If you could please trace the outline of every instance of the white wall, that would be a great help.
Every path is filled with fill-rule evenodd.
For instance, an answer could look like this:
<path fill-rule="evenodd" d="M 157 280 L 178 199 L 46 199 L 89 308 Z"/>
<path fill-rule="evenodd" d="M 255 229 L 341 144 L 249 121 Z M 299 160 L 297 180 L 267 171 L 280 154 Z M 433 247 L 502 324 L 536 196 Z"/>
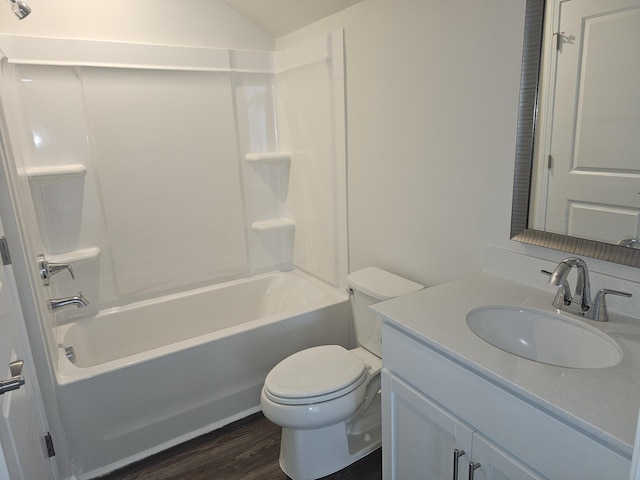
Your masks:
<path fill-rule="evenodd" d="M 350 270 L 374 264 L 430 285 L 483 269 L 487 245 L 559 262 L 568 254 L 509 241 L 516 125 L 525 0 L 368 0 L 277 40 L 278 49 L 324 31 L 345 28 L 347 96 L 349 236 Z M 625 278 L 640 279 L 639 270 L 589 259 L 591 269 Z M 512 263 L 518 269 L 518 255 L 500 260 Z"/>
<path fill-rule="evenodd" d="M 273 37 L 219 0 L 189 0 L 181 2 L 170 0 L 117 0 L 95 1 L 59 0 L 27 0 L 33 12 L 20 22 L 12 13 L 9 5 L 3 6 L 5 10 L 0 13 L 0 33 L 54 37 L 75 38 L 158 44 L 168 44 L 256 50 L 270 50 L 273 46 Z"/>
<path fill-rule="evenodd" d="M 385 267 L 428 285 L 482 269 L 485 246 L 495 238 L 508 237 L 524 10 L 524 1 L 502 0 L 469 1 L 367 0 L 345 11 L 278 40 L 278 49 L 314 32 L 345 26 L 347 94 L 349 237 L 351 270 L 370 265 Z"/>

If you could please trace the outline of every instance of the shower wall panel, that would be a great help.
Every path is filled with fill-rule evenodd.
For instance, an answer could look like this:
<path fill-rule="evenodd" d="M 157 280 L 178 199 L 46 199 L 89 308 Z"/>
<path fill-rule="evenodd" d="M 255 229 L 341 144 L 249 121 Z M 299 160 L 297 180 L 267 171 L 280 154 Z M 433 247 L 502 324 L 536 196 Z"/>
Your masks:
<path fill-rule="evenodd" d="M 112 255 L 118 294 L 125 296 L 195 284 L 246 272 L 248 268 L 245 226 L 230 75 L 226 73 L 103 69 L 86 69 L 83 76 L 89 120 L 95 141 L 95 156 L 109 242 Z"/>
<path fill-rule="evenodd" d="M 40 303 L 47 324 L 55 324 L 65 318 L 98 311 L 101 301 L 115 301 L 112 264 L 109 260 L 109 247 L 105 239 L 104 217 L 97 182 L 92 143 L 93 136 L 87 118 L 87 109 L 79 69 L 69 66 L 29 64 L 4 64 L 3 79 L 5 93 L 12 92 L 3 97 L 5 112 L 12 120 L 9 132 L 12 142 L 12 156 L 18 175 L 19 193 L 26 198 L 19 201 L 22 220 L 26 222 L 25 240 L 29 245 L 29 256 L 35 260 L 36 255 L 44 254 L 49 261 L 72 264 L 77 283 L 67 274 L 59 274 L 47 289 L 35 291 L 43 297 Z M 77 295 L 81 290 L 90 301 L 89 308 L 62 311 L 53 318 L 44 306 L 46 299 Z M 93 254 L 84 256 L 90 247 Z M 53 340 L 49 343 L 55 346 L 57 342 Z"/>
<path fill-rule="evenodd" d="M 11 103 L 11 135 L 20 145 L 15 167 L 29 183 L 38 225 L 33 234 L 33 256 L 43 252 L 48 259 L 72 265 L 77 278 L 59 274 L 42 295 L 49 298 L 75 295 L 80 289 L 91 304 L 87 308 L 63 310 L 55 315 L 55 323 L 62 323 L 139 300 L 276 269 L 287 270 L 296 265 L 337 286 L 345 282 L 347 269 L 346 216 L 346 168 L 343 53 L 342 31 L 278 52 L 264 52 L 60 39 L 27 38 L 17 42 L 0 34 L 0 50 L 7 54 L 2 78 L 17 92 L 4 102 Z"/>
<path fill-rule="evenodd" d="M 243 160 L 246 211 L 248 226 L 267 220 L 290 218 L 288 207 L 289 175 L 289 165 L 286 161 L 278 165 L 267 162 L 252 162 L 247 160 L 247 156 L 266 154 L 281 151 L 288 152 L 290 145 L 282 143 L 278 133 L 278 124 L 275 112 L 273 74 L 257 74 L 238 73 L 236 80 L 235 99 L 237 107 L 240 156 Z M 287 236 L 294 235 L 293 231 L 281 232 L 257 231 L 251 228 L 248 234 L 249 251 L 251 252 L 251 263 L 254 273 L 271 270 L 275 264 L 281 270 L 290 269 L 292 265 L 291 250 L 291 241 L 286 244 Z"/>
<path fill-rule="evenodd" d="M 278 52 L 280 71 L 277 75 L 276 90 L 281 119 L 280 136 L 287 138 L 292 154 L 288 202 L 291 216 L 296 219 L 296 232 L 294 246 L 294 264 L 335 285 L 342 285 L 346 280 L 347 273 L 346 162 L 345 127 L 346 121 L 344 79 L 344 52 L 343 33 L 339 31 Z"/>
<path fill-rule="evenodd" d="M 88 309 L 61 312 L 63 317 L 82 315 L 123 301 L 248 274 L 249 267 L 242 181 L 239 159 L 231 72 L 122 68 L 96 68 L 81 66 L 9 65 L 17 81 L 16 111 L 20 111 L 22 152 L 18 167 L 29 178 L 42 245 L 41 250 L 49 258 L 72 262 L 82 286 L 60 275 L 52 284 L 52 296 L 69 296 L 82 289 L 91 303 Z M 78 252 L 92 248 L 100 253 L 90 260 L 79 260 Z"/>
<path fill-rule="evenodd" d="M 44 253 L 58 254 L 78 249 L 84 244 L 91 244 L 101 227 L 101 216 L 83 207 L 98 204 L 95 189 L 84 187 L 95 182 L 91 165 L 90 134 L 86 120 L 86 110 L 78 70 L 69 67 L 17 65 L 14 72 L 9 65 L 6 69 L 15 75 L 17 94 L 12 100 L 17 102 L 22 121 L 21 130 L 26 133 L 20 140 L 20 149 L 23 154 L 16 157 L 19 170 L 26 172 L 51 172 L 72 165 L 84 169 L 84 174 L 73 176 L 40 175 L 39 179 L 32 177 L 31 191 L 34 199 Z"/>

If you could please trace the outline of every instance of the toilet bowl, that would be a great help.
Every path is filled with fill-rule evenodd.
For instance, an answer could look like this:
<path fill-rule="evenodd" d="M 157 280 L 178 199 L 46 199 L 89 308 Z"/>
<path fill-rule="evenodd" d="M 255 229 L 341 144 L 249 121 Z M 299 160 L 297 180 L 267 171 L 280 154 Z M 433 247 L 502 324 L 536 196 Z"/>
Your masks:
<path fill-rule="evenodd" d="M 381 443 L 380 383 L 381 357 L 380 321 L 368 307 L 374 303 L 421 289 L 421 285 L 376 268 L 371 267 L 350 274 L 348 278 L 358 347 L 350 350 L 338 345 L 324 345 L 297 352 L 276 365 L 267 375 L 261 395 L 261 404 L 264 415 L 275 424 L 282 426 L 280 465 L 285 474 L 295 480 L 313 480 L 333 473 L 353 463 L 378 448 Z"/>

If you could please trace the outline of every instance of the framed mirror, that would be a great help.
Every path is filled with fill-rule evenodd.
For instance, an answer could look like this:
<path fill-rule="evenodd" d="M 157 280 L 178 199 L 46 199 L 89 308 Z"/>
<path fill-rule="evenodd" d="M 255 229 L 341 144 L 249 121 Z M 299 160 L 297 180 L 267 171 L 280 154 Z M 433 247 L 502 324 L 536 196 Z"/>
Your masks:
<path fill-rule="evenodd" d="M 527 0 L 520 91 L 520 100 L 518 118 L 513 196 L 512 200 L 511 239 L 520 242 L 563 251 L 579 255 L 640 268 L 640 249 L 632 248 L 585 238 L 581 238 L 530 228 L 530 203 L 536 132 L 538 128 L 538 108 L 543 36 L 543 31 L 545 20 L 545 0 Z"/>

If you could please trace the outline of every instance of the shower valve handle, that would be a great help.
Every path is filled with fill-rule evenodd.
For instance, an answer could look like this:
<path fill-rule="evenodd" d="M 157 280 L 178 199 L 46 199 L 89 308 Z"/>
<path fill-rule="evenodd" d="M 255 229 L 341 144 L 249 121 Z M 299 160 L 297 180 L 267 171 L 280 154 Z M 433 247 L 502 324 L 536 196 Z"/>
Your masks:
<path fill-rule="evenodd" d="M 70 274 L 72 279 L 76 279 L 75 278 L 72 267 L 68 264 L 58 263 L 54 263 L 48 262 L 45 258 L 42 254 L 38 256 L 38 270 L 44 286 L 48 286 L 50 283 L 50 277 L 63 270 L 67 270 Z"/>

